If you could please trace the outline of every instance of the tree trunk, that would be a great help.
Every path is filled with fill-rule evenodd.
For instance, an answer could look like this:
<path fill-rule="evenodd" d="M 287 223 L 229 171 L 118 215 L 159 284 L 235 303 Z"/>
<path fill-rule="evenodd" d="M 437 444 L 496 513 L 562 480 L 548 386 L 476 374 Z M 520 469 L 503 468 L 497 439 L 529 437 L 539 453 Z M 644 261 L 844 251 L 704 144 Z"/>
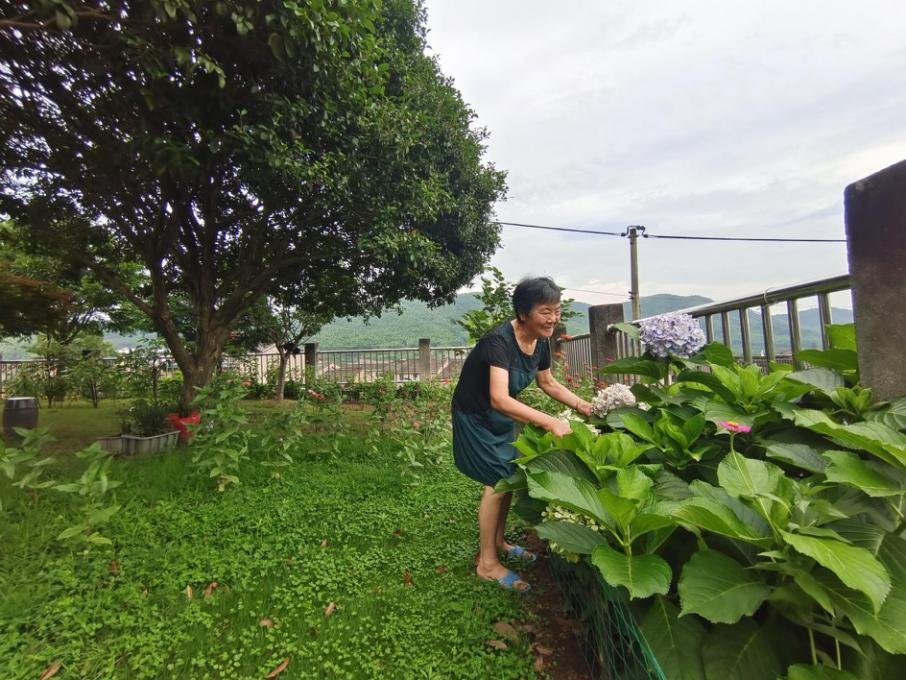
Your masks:
<path fill-rule="evenodd" d="M 275 401 L 282 401 L 284 397 L 285 377 L 288 360 L 290 354 L 288 351 L 282 350 L 278 345 L 279 362 L 275 388 L 275 393 L 274 397 Z"/>
<path fill-rule="evenodd" d="M 185 413 L 189 413 L 191 403 L 197 395 L 197 389 L 205 386 L 209 384 L 213 375 L 217 359 L 214 355 L 208 355 L 203 357 L 197 357 L 192 366 L 187 369 L 181 369 L 183 374 L 183 381 L 180 398 L 180 409 Z"/>

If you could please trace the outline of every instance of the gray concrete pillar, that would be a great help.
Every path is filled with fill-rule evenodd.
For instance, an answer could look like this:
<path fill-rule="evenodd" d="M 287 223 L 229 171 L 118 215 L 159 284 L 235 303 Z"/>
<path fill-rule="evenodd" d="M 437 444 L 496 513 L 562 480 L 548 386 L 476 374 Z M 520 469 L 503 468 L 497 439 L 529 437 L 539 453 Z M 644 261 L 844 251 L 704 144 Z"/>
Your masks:
<path fill-rule="evenodd" d="M 623 303 L 616 303 L 590 306 L 588 310 L 592 364 L 595 369 L 599 369 L 617 358 L 617 334 L 608 332 L 608 325 L 624 322 Z M 595 378 L 599 377 L 596 372 Z"/>
<path fill-rule="evenodd" d="M 906 160 L 849 185 L 845 190 L 845 219 L 861 382 L 872 389 L 875 397 L 886 400 L 906 395 Z"/>
<path fill-rule="evenodd" d="M 419 338 L 418 355 L 418 368 L 419 380 L 429 380 L 431 377 L 431 362 L 430 349 L 431 341 L 427 338 Z"/>

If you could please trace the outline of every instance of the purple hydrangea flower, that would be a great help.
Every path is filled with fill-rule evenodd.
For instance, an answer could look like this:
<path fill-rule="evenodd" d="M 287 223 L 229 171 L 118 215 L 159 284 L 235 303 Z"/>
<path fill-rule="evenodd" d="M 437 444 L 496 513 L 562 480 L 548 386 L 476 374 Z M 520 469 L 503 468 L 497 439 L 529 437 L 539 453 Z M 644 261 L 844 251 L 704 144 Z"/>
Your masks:
<path fill-rule="evenodd" d="M 670 355 L 687 358 L 697 353 L 706 343 L 705 335 L 699 326 L 697 321 L 687 314 L 673 312 L 653 317 L 640 322 L 640 338 L 646 349 L 652 355 L 659 358 L 666 358 Z"/>

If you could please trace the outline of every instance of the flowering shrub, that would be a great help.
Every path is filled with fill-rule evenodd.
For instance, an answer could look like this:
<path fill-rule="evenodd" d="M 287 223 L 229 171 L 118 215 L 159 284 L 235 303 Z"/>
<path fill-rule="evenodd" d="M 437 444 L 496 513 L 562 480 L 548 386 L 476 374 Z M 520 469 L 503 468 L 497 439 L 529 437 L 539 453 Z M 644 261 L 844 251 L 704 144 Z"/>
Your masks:
<path fill-rule="evenodd" d="M 592 410 L 595 415 L 603 418 L 611 411 L 617 408 L 635 406 L 637 401 L 629 386 L 617 383 L 598 391 L 592 402 Z"/>
<path fill-rule="evenodd" d="M 675 633 L 682 632 L 682 654 L 690 661 L 665 672 L 672 679 L 745 678 L 752 680 L 894 677 L 880 668 L 901 668 L 906 656 L 906 546 L 903 505 L 906 494 L 906 397 L 889 402 L 872 401 L 869 390 L 850 384 L 858 357 L 833 344 L 855 347 L 854 328 L 829 326 L 832 350 L 807 354 L 810 369 L 774 366 L 766 375 L 756 366 L 739 366 L 728 348 L 713 343 L 692 359 L 668 351 L 668 361 L 645 358 L 620 359 L 619 371 L 648 378 L 631 389 L 640 403 L 591 420 L 605 431 L 597 436 L 583 424 L 570 422 L 572 433 L 561 438 L 527 426 L 517 442 L 519 470 L 496 487 L 522 496 L 513 505 L 559 553 L 589 562 L 607 583 L 638 603 L 642 630 L 657 658 L 676 658 Z M 664 380 L 672 364 L 680 369 L 672 381 Z M 773 644 L 774 635 L 789 642 L 784 648 Z"/>
<path fill-rule="evenodd" d="M 672 355 L 687 358 L 699 352 L 706 343 L 705 335 L 696 321 L 690 315 L 681 313 L 667 313 L 640 322 L 640 338 L 646 349 L 652 355 L 662 359 Z"/>

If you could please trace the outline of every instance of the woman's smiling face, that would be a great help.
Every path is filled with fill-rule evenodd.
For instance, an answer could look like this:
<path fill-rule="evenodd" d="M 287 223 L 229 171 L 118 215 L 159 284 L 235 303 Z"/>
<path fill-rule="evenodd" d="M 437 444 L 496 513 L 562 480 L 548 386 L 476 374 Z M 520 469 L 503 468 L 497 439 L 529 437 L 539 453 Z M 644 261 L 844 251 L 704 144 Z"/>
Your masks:
<path fill-rule="evenodd" d="M 524 321 L 524 328 L 536 337 L 551 337 L 560 321 L 561 313 L 561 306 L 559 302 L 553 302 L 534 305 Z"/>

